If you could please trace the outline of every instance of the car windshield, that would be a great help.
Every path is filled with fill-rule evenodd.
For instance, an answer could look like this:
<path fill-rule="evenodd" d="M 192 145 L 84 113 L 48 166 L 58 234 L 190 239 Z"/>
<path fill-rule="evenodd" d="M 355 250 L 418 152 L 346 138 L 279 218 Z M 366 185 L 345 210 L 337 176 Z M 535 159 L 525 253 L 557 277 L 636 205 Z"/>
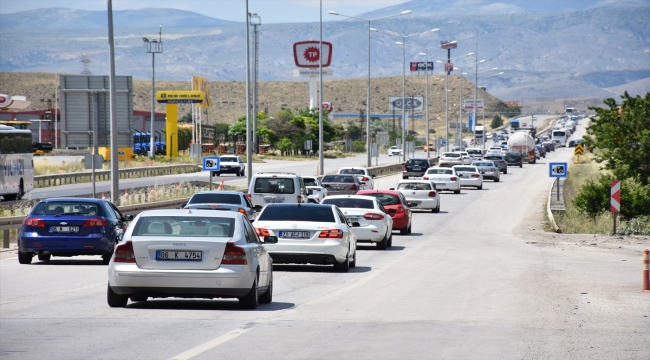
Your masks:
<path fill-rule="evenodd" d="M 303 178 L 303 179 L 305 186 L 319 186 L 319 185 L 315 179 L 311 178 Z"/>
<path fill-rule="evenodd" d="M 427 160 L 421 159 L 409 159 L 406 164 L 412 166 L 428 166 L 428 164 Z"/>
<path fill-rule="evenodd" d="M 429 169 L 427 172 L 427 174 L 453 174 L 453 170 L 449 169 Z"/>
<path fill-rule="evenodd" d="M 184 237 L 232 237 L 234 232 L 235 222 L 234 218 L 207 217 L 203 216 L 199 217 L 177 216 L 145 216 L 139 218 L 133 229 L 133 236 L 161 236 Z"/>
<path fill-rule="evenodd" d="M 328 222 L 332 223 L 335 222 L 333 211 L 330 206 L 301 206 L 285 206 L 279 207 L 267 206 L 263 212 L 260 215 L 257 220 L 262 221 L 296 221 L 319 222 Z"/>
<path fill-rule="evenodd" d="M 350 198 L 332 198 L 330 199 L 325 199 L 320 203 L 325 204 L 332 204 L 337 206 L 340 208 L 355 208 L 374 209 L 374 201 L 366 199 Z"/>
<path fill-rule="evenodd" d="M 475 167 L 454 167 L 454 169 L 458 172 L 475 172 L 477 171 Z"/>
<path fill-rule="evenodd" d="M 327 176 L 323 177 L 321 181 L 324 183 L 354 183 L 355 178 L 354 176 L 346 175 L 325 175 Z"/>
<path fill-rule="evenodd" d="M 475 166 L 481 166 L 485 167 L 494 166 L 494 163 L 490 162 L 473 162 L 472 165 Z"/>
<path fill-rule="evenodd" d="M 467 152 L 468 154 L 475 155 L 481 155 L 482 153 L 483 152 L 479 149 L 468 149 Z"/>
<path fill-rule="evenodd" d="M 285 194 L 292 194 L 295 192 L 293 179 L 289 178 L 256 178 L 255 182 L 254 191 L 256 193 L 262 193 Z"/>
<path fill-rule="evenodd" d="M 342 174 L 352 174 L 365 175 L 365 171 L 362 169 L 341 169 L 339 173 Z"/>
<path fill-rule="evenodd" d="M 374 193 L 370 194 L 364 194 L 364 196 L 372 196 L 376 198 L 380 201 L 382 205 L 386 206 L 393 205 L 397 205 L 401 204 L 401 203 L 398 196 L 390 194 Z"/>
<path fill-rule="evenodd" d="M 460 154 L 458 153 L 443 153 L 442 157 L 460 157 Z"/>
<path fill-rule="evenodd" d="M 235 204 L 242 204 L 241 196 L 234 194 L 210 193 L 198 193 L 193 195 L 189 201 L 189 204 L 210 203 Z"/>
<path fill-rule="evenodd" d="M 237 162 L 237 158 L 235 157 L 220 157 L 220 162 Z"/>
<path fill-rule="evenodd" d="M 399 183 L 397 187 L 397 190 L 432 190 L 431 188 L 431 184 L 427 182 L 424 182 L 420 183 Z"/>
<path fill-rule="evenodd" d="M 495 161 L 503 160 L 503 157 L 501 156 L 485 156 L 484 159 L 489 160 L 497 160 Z"/>
<path fill-rule="evenodd" d="M 36 205 L 32 212 L 32 215 L 89 215 L 102 216 L 101 206 L 96 203 L 82 202 L 72 200 L 74 201 L 62 201 L 42 202 Z"/>

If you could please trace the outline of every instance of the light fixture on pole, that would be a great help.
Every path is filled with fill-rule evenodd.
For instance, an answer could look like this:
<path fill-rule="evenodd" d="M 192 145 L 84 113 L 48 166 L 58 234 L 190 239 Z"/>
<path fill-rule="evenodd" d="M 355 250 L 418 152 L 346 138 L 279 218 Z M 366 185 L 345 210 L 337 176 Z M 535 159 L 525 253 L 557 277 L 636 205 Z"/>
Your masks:
<path fill-rule="evenodd" d="M 370 68 L 370 50 L 371 41 L 370 43 L 371 26 L 370 28 L 371 21 L 375 21 L 392 17 L 410 14 L 411 12 L 409 9 L 398 14 L 389 15 L 377 18 L 370 19 L 366 19 L 352 16 L 344 15 L 334 11 L 328 11 L 328 14 L 346 17 L 354 19 L 368 22 L 368 65 L 367 88 L 366 111 L 366 139 L 367 161 L 367 166 L 370 167 L 371 165 L 370 134 L 370 116 L 371 112 L 370 101 L 370 94 L 371 88 L 370 81 L 371 77 Z"/>
<path fill-rule="evenodd" d="M 152 57 L 152 76 L 151 99 L 151 120 L 150 129 L 151 133 L 150 140 L 150 151 L 149 156 L 154 158 L 155 154 L 154 138 L 155 106 L 155 53 L 163 53 L 163 45 L 161 36 L 162 30 L 162 25 L 160 25 L 159 32 L 159 39 L 152 38 L 151 40 L 146 37 L 143 37 L 143 41 L 145 46 L 146 53 L 151 53 Z"/>
<path fill-rule="evenodd" d="M 451 49 L 455 49 L 457 46 L 457 41 L 441 41 L 441 48 L 446 49 L 448 54 L 447 61 L 445 64 L 445 102 L 446 134 L 446 151 L 449 151 L 449 116 L 448 95 L 449 91 L 448 86 L 448 78 L 451 71 L 453 71 L 453 64 L 449 61 L 452 59 L 473 55 L 475 53 L 471 53 L 464 55 L 458 56 L 451 59 L 450 54 Z M 441 60 L 436 62 L 443 63 Z"/>
<path fill-rule="evenodd" d="M 406 147 L 406 112 L 405 79 L 405 69 L 406 65 L 405 58 L 405 42 L 406 38 L 427 34 L 433 32 L 438 32 L 439 30 L 438 28 L 419 33 L 407 35 L 399 35 L 392 32 L 380 31 L 376 29 L 371 29 L 371 31 L 379 32 L 393 36 L 399 37 L 403 38 L 401 42 L 397 42 L 397 44 L 402 46 L 403 48 L 402 81 L 402 123 L 402 135 L 401 133 L 402 141 L 402 160 L 406 161 L 407 150 Z"/>

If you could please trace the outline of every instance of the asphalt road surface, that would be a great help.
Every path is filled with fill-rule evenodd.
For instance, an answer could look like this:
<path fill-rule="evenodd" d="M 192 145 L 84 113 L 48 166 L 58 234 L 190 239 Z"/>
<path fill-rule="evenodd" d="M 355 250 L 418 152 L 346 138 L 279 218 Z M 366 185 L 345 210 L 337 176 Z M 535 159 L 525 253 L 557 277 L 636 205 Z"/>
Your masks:
<path fill-rule="evenodd" d="M 7 359 L 429 359 L 647 359 L 650 352 L 650 294 L 641 293 L 641 250 L 646 244 L 575 246 L 570 237 L 540 232 L 544 199 L 552 182 L 548 177 L 548 161 L 569 161 L 573 150 L 565 148 L 551 153 L 535 165 L 525 164 L 523 168 L 510 167 L 499 183 L 485 182 L 483 190 L 463 189 L 462 194 L 442 193 L 440 213 L 414 212 L 413 234 L 404 237 L 394 232 L 393 247 L 381 252 L 369 246 L 359 248 L 357 266 L 348 273 L 334 273 L 328 266 L 274 266 L 274 302 L 254 310 L 240 310 L 236 300 L 194 300 L 170 299 L 131 303 L 125 308 L 109 308 L 106 302 L 107 271 L 99 257 L 55 258 L 47 264 L 37 260 L 31 265 L 19 265 L 15 253 L 0 253 L 0 358 Z M 401 176 L 377 178 L 378 188 L 392 188 Z"/>

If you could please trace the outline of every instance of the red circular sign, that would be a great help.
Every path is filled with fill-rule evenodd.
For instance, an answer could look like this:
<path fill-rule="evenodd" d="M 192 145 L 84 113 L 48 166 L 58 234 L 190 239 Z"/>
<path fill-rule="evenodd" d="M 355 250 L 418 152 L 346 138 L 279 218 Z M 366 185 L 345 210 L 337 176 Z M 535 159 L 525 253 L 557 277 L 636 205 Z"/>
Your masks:
<path fill-rule="evenodd" d="M 309 46 L 303 53 L 303 57 L 308 61 L 314 63 L 318 61 L 320 57 L 319 53 L 319 49 L 317 47 Z"/>
<path fill-rule="evenodd" d="M 4 96 L 0 96 L 0 103 L 2 103 L 6 102 L 7 98 Z"/>

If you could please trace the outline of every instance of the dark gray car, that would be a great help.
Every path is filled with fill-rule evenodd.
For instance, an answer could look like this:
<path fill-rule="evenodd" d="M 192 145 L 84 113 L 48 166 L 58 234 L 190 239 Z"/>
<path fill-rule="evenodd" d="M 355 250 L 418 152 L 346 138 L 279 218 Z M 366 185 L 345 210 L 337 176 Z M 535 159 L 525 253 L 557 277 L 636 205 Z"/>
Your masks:
<path fill-rule="evenodd" d="M 499 167 L 500 171 L 506 174 L 508 169 L 507 167 L 508 165 L 504 157 L 504 156 L 496 154 L 486 154 L 482 159 L 492 161 Z"/>
<path fill-rule="evenodd" d="M 431 163 L 428 158 L 412 158 L 407 161 L 403 166 L 403 179 L 407 179 L 410 177 L 423 177 L 429 167 L 433 167 Z"/>
<path fill-rule="evenodd" d="M 250 221 L 253 221 L 256 217 L 257 213 L 250 201 L 244 193 L 237 191 L 230 191 L 215 190 L 211 191 L 201 191 L 194 194 L 183 208 L 188 209 L 214 210 L 239 212 L 247 216 Z"/>
<path fill-rule="evenodd" d="M 328 190 L 328 195 L 355 195 L 360 190 L 365 190 L 365 188 L 359 181 L 356 175 L 340 174 L 336 174 L 334 175 L 325 175 L 321 180 L 322 185 Z"/>

